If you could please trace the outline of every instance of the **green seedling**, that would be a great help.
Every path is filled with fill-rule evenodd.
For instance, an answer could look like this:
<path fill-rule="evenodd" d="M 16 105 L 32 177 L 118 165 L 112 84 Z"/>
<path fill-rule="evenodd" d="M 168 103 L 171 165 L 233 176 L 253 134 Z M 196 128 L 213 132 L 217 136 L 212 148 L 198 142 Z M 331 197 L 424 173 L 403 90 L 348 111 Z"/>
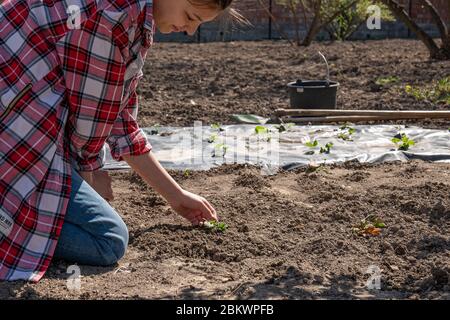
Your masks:
<path fill-rule="evenodd" d="M 155 124 L 150 130 L 150 135 L 157 135 L 159 132 L 160 126 L 159 124 Z"/>
<path fill-rule="evenodd" d="M 400 150 L 407 151 L 411 146 L 415 145 L 415 141 L 411 139 L 404 133 L 400 133 L 391 139 L 391 140 L 393 143 L 397 145 L 398 150 Z"/>
<path fill-rule="evenodd" d="M 349 134 L 343 133 L 339 133 L 338 136 L 338 138 L 343 140 L 346 141 L 353 141 L 350 136 Z"/>
<path fill-rule="evenodd" d="M 259 125 L 255 127 L 255 133 L 258 135 L 262 135 L 266 134 L 268 135 L 266 139 L 267 142 L 269 142 L 271 141 L 270 130 L 267 128 L 261 125 Z"/>
<path fill-rule="evenodd" d="M 216 157 L 220 156 L 225 157 L 226 152 L 228 148 L 229 147 L 222 143 L 221 143 L 214 145 L 214 149 L 213 152 L 212 157 Z"/>
<path fill-rule="evenodd" d="M 312 141 L 309 141 L 305 143 L 306 146 L 312 148 L 313 148 L 317 147 L 318 143 L 318 141 L 316 140 Z M 310 151 L 305 152 L 305 155 L 312 155 L 316 152 L 314 150 L 310 150 Z"/>
<path fill-rule="evenodd" d="M 389 76 L 387 77 L 380 77 L 374 82 L 378 85 L 382 85 L 381 86 L 390 84 L 399 82 L 400 80 L 400 78 L 396 76 Z"/>
<path fill-rule="evenodd" d="M 347 130 L 347 133 L 350 135 L 354 134 L 356 131 L 356 129 L 348 125 L 343 125 L 345 126 L 341 126 L 340 129 L 341 130 Z"/>
<path fill-rule="evenodd" d="M 320 148 L 320 153 L 324 153 L 328 154 L 330 153 L 332 146 L 333 148 L 333 144 L 332 142 L 328 142 L 325 146 Z"/>
<path fill-rule="evenodd" d="M 292 123 L 283 123 L 274 127 L 278 130 L 279 134 L 280 133 L 287 131 L 293 126 L 296 124 Z"/>
<path fill-rule="evenodd" d="M 220 123 L 215 123 L 211 124 L 211 129 L 219 131 L 224 131 L 225 129 L 221 127 Z"/>
<path fill-rule="evenodd" d="M 318 173 L 322 171 L 326 173 L 330 173 L 324 164 L 321 164 L 319 165 L 313 162 L 312 162 L 310 163 L 309 163 L 306 169 L 305 173 L 308 174 L 314 173 Z"/>
<path fill-rule="evenodd" d="M 269 131 L 266 127 L 259 125 L 255 127 L 255 133 L 258 134 L 265 134 L 269 132 Z"/>
<path fill-rule="evenodd" d="M 354 141 L 351 139 L 351 135 L 353 135 L 356 131 L 356 129 L 352 127 L 347 123 L 339 128 L 341 129 L 339 130 L 345 131 L 346 129 L 346 132 L 341 132 L 338 134 L 338 138 L 339 138 L 346 141 Z"/>
<path fill-rule="evenodd" d="M 213 231 L 224 232 L 228 229 L 229 226 L 223 222 L 216 221 L 214 220 L 210 220 L 212 221 L 207 221 L 203 223 L 203 226 Z"/>
<path fill-rule="evenodd" d="M 184 178 L 185 177 L 188 177 L 190 175 L 191 171 L 189 169 L 185 169 L 183 173 Z"/>
<path fill-rule="evenodd" d="M 218 137 L 218 135 L 216 134 L 211 134 L 207 141 L 209 142 L 207 143 L 212 143 L 216 141 Z"/>
<path fill-rule="evenodd" d="M 382 228 L 386 228 L 386 225 L 382 219 L 375 215 L 370 215 L 365 218 L 361 220 L 358 224 L 352 227 L 352 231 L 358 235 L 360 235 L 364 236 L 369 235 L 376 236 L 380 234 Z"/>
<path fill-rule="evenodd" d="M 413 96 L 417 100 L 421 101 L 424 100 L 429 101 L 435 103 L 442 103 L 450 105 L 450 76 L 449 76 L 434 82 L 426 87 L 422 88 L 415 87 L 410 85 L 405 85 L 405 92 L 409 95 Z"/>
<path fill-rule="evenodd" d="M 305 145 L 311 148 L 317 147 L 318 145 L 318 141 L 316 140 L 312 141 L 312 142 L 310 141 L 306 142 Z"/>

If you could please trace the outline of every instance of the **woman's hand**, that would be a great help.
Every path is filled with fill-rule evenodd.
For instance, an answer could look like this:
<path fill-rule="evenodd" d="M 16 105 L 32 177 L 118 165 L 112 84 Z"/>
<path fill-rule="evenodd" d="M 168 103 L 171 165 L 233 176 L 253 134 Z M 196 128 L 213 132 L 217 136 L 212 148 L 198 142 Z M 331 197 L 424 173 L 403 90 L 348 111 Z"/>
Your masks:
<path fill-rule="evenodd" d="M 168 199 L 168 201 L 173 210 L 175 211 L 183 217 L 190 221 L 193 225 L 197 225 L 204 221 L 216 220 L 217 222 L 218 218 L 215 210 L 212 206 L 206 199 L 200 196 L 185 190 L 182 190 L 181 193 L 176 196 L 172 199 Z"/>

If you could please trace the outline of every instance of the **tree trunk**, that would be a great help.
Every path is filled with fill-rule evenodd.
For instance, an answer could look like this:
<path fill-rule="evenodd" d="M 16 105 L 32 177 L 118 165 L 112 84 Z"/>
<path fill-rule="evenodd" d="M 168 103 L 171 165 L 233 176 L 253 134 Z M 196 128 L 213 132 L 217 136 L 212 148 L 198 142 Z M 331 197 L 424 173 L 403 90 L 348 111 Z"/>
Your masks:
<path fill-rule="evenodd" d="M 442 42 L 442 49 L 447 52 L 446 53 L 449 58 L 450 56 L 450 36 L 448 28 L 445 22 L 441 16 L 439 14 L 437 10 L 432 3 L 428 0 L 421 0 L 423 4 L 429 11 L 439 30 Z"/>
<path fill-rule="evenodd" d="M 315 2 L 314 9 L 314 15 L 313 20 L 305 37 L 305 38 L 301 44 L 303 46 L 309 46 L 315 38 L 320 29 L 319 26 L 320 26 L 321 18 L 321 12 L 322 0 L 318 0 Z"/>
<path fill-rule="evenodd" d="M 420 28 L 417 24 L 395 0 L 381 0 L 393 13 L 396 17 L 404 23 L 410 30 L 416 34 L 419 39 L 423 42 L 428 49 L 430 54 L 430 57 L 434 59 L 446 59 L 442 51 L 437 45 L 434 41 L 424 30 Z"/>
<path fill-rule="evenodd" d="M 316 6 L 314 9 L 314 19 L 302 44 L 304 46 L 309 46 L 315 38 L 317 34 L 320 30 L 324 28 L 332 22 L 343 12 L 349 9 L 361 0 L 355 0 L 350 3 L 342 9 L 338 10 L 331 15 L 326 21 L 322 22 L 321 10 L 322 6 L 322 1 L 320 0 L 316 2 Z"/>
<path fill-rule="evenodd" d="M 293 19 L 294 25 L 295 30 L 296 40 L 297 45 L 300 45 L 301 41 L 300 30 L 300 22 L 297 14 L 297 10 L 294 0 L 289 0 L 289 7 L 291 11 Z"/>

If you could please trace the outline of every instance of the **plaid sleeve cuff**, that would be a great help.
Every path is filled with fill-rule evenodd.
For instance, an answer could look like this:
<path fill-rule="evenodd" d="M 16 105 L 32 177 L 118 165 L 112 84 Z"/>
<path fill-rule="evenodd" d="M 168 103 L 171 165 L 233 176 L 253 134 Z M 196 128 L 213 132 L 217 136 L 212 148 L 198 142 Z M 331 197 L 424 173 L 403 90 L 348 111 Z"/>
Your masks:
<path fill-rule="evenodd" d="M 93 171 L 102 168 L 104 165 L 104 152 L 101 152 L 100 154 L 95 157 L 84 159 L 77 158 L 73 158 L 72 162 L 72 166 L 78 171 Z"/>
<path fill-rule="evenodd" d="M 147 138 L 144 132 L 140 128 L 138 130 L 130 134 L 124 136 L 118 137 L 111 137 L 107 140 L 110 147 L 111 153 L 112 158 L 117 161 L 123 161 L 123 155 L 133 155 L 138 156 L 147 153 L 151 151 L 152 147 Z"/>

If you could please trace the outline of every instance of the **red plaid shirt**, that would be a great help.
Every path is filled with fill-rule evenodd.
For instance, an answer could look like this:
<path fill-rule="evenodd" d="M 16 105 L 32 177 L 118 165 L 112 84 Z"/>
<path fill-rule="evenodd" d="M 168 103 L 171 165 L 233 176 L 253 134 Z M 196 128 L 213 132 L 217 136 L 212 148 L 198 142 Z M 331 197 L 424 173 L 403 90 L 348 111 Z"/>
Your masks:
<path fill-rule="evenodd" d="M 121 160 L 124 154 L 139 155 L 150 151 L 151 147 L 136 121 L 138 103 L 135 89 L 142 74 L 141 69 L 148 49 L 153 41 L 154 27 L 151 0 L 3 0 L 0 4 L 0 280 L 14 280 L 21 279 L 37 281 L 43 276 L 51 260 L 59 237 L 71 192 L 71 166 L 75 166 L 77 170 L 90 171 L 103 167 L 101 152 L 105 142 L 109 145 L 114 159 Z M 69 7 L 76 2 L 79 7 Z"/>

